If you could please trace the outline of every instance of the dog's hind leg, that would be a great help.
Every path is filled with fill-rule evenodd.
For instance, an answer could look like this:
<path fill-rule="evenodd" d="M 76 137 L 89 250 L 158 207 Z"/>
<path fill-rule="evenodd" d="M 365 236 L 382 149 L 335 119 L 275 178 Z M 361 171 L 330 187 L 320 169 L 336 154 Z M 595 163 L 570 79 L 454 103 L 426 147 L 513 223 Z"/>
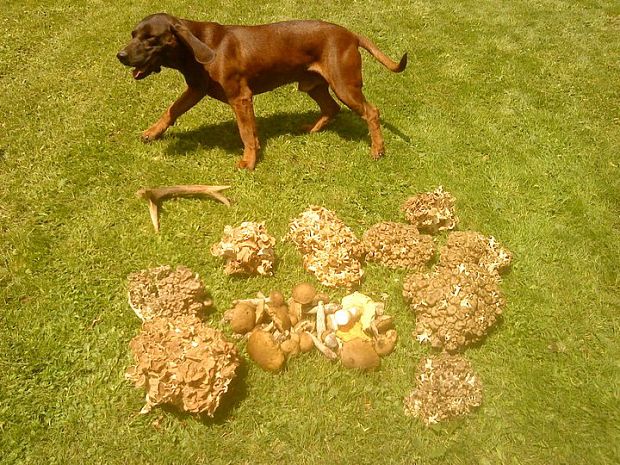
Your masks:
<path fill-rule="evenodd" d="M 142 139 L 146 142 L 159 138 L 179 117 L 194 106 L 206 95 L 206 91 L 200 88 L 192 87 L 188 87 L 183 93 L 165 112 L 156 123 L 142 133 Z"/>
<path fill-rule="evenodd" d="M 312 133 L 322 130 L 335 116 L 340 110 L 338 103 L 334 100 L 329 92 L 328 84 L 324 79 L 320 79 L 317 84 L 310 88 L 305 87 L 304 88 L 300 82 L 299 90 L 306 92 L 319 106 L 322 114 L 314 124 L 304 125 L 303 129 Z"/>
<path fill-rule="evenodd" d="M 379 116 L 379 110 L 373 105 L 366 100 L 362 92 L 361 57 L 358 50 L 356 49 L 337 65 L 330 68 L 330 75 L 328 81 L 332 89 L 336 95 L 344 104 L 363 118 L 367 123 L 371 141 L 371 154 L 374 159 L 377 159 L 384 155 L 385 150 L 383 137 L 381 132 Z M 347 55 L 343 53 L 342 57 Z"/>

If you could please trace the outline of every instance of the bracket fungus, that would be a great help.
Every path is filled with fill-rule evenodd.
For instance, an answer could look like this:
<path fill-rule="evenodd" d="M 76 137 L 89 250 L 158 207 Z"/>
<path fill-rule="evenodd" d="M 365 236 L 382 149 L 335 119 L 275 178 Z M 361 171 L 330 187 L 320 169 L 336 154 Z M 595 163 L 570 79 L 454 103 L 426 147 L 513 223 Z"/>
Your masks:
<path fill-rule="evenodd" d="M 402 208 L 408 221 L 422 231 L 432 234 L 442 231 L 454 229 L 458 222 L 458 218 L 455 214 L 454 209 L 455 198 L 449 193 L 443 190 L 443 186 L 439 186 L 438 188 L 431 192 L 420 193 L 407 199 L 403 205 Z"/>
<path fill-rule="evenodd" d="M 130 306 L 141 320 L 146 321 L 156 318 L 167 318 L 171 319 L 187 315 L 199 315 L 212 306 L 212 301 L 208 296 L 199 276 L 186 267 L 180 265 L 175 269 L 167 265 L 162 266 L 133 273 L 128 276 L 128 296 Z"/>
<path fill-rule="evenodd" d="M 433 273 L 413 274 L 405 279 L 403 296 L 411 301 L 411 307 L 416 316 L 415 338 L 422 343 L 428 342 L 435 348 L 443 348 L 451 353 L 482 339 L 490 327 L 494 325 L 502 311 L 504 301 L 496 279 L 483 268 L 477 265 L 461 264 L 455 267 L 439 267 Z"/>
<path fill-rule="evenodd" d="M 234 344 L 228 342 L 220 331 L 210 327 L 194 316 L 184 316 L 176 319 L 156 318 L 144 323 L 141 331 L 129 344 L 136 363 L 127 370 L 126 377 L 138 388 L 144 387 L 146 391 L 145 405 L 140 413 L 148 413 L 154 406 L 169 403 L 187 412 L 202 413 L 212 416 L 217 408 L 222 397 L 226 392 L 239 364 L 239 359 Z"/>
<path fill-rule="evenodd" d="M 321 284 L 331 287 L 344 287 L 349 288 L 359 285 L 362 278 L 363 272 L 360 261 L 363 255 L 361 244 L 351 229 L 340 220 L 335 213 L 323 207 L 311 206 L 298 217 L 290 222 L 289 231 L 285 238 L 291 240 L 303 256 L 303 264 L 305 269 L 314 274 Z"/>
<path fill-rule="evenodd" d="M 404 400 L 404 410 L 406 415 L 418 417 L 428 426 L 444 420 L 463 415 L 468 413 L 473 409 L 481 405 L 483 392 L 481 380 L 474 372 L 470 362 L 461 355 L 450 355 L 443 353 L 437 356 L 422 359 L 418 367 L 418 373 L 416 377 L 416 387 Z"/>
<path fill-rule="evenodd" d="M 224 229 L 222 240 L 211 248 L 212 255 L 226 259 L 225 274 L 238 274 L 251 275 L 255 274 L 272 276 L 275 257 L 274 247 L 276 243 L 275 238 L 267 233 L 264 223 L 250 222 L 244 222 L 238 227 L 234 228 L 228 224 Z"/>
<path fill-rule="evenodd" d="M 500 245 L 493 236 L 486 236 L 474 231 L 454 231 L 448 235 L 446 243 L 440 250 L 440 255 L 439 266 L 453 267 L 463 263 L 472 263 L 480 266 L 484 268 L 490 273 L 494 273 L 499 274 L 509 267 L 512 260 L 512 255 L 510 251 Z"/>

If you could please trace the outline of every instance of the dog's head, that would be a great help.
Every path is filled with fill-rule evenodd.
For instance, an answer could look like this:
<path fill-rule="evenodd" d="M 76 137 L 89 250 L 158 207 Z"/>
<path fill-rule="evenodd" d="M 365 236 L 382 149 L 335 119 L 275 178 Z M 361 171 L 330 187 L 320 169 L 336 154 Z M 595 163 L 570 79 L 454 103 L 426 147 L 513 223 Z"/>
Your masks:
<path fill-rule="evenodd" d="M 131 34 L 132 38 L 124 48 L 117 53 L 117 57 L 122 64 L 133 67 L 132 73 L 135 80 L 142 79 L 153 73 L 159 72 L 162 66 L 174 66 L 179 54 L 180 49 L 188 49 L 197 61 L 204 64 L 208 63 L 214 58 L 214 52 L 194 35 L 182 21 L 170 15 L 163 13 L 159 13 L 144 18 L 134 29 Z"/>

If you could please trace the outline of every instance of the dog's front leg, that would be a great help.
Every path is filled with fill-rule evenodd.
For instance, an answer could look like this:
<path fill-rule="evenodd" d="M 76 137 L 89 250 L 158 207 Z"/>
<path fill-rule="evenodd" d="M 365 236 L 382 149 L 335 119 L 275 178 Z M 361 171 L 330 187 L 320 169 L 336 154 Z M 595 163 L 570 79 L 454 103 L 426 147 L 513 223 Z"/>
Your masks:
<path fill-rule="evenodd" d="M 258 140 L 255 116 L 253 108 L 252 95 L 249 90 L 241 95 L 230 100 L 230 104 L 235 114 L 241 138 L 244 145 L 244 149 L 243 158 L 237 164 L 237 168 L 245 168 L 249 170 L 253 170 L 255 166 L 260 145 Z"/>
<path fill-rule="evenodd" d="M 159 138 L 179 117 L 198 103 L 206 94 L 206 90 L 194 87 L 188 87 L 183 93 L 166 111 L 156 123 L 142 133 L 142 139 L 146 142 Z"/>

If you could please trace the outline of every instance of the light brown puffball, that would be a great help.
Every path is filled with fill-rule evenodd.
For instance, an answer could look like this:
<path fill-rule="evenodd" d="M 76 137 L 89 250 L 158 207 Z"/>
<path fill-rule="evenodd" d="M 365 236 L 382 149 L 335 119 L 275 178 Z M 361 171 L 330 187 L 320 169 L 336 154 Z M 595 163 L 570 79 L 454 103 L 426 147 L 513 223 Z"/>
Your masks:
<path fill-rule="evenodd" d="M 340 354 L 342 365 L 349 368 L 364 370 L 369 370 L 378 368 L 380 365 L 380 359 L 374 348 L 372 342 L 360 339 L 354 339 L 344 343 Z"/>
<path fill-rule="evenodd" d="M 284 354 L 270 333 L 262 330 L 254 330 L 249 338 L 247 345 L 247 351 L 250 358 L 262 368 L 267 371 L 278 372 L 282 367 L 285 360 Z"/>

